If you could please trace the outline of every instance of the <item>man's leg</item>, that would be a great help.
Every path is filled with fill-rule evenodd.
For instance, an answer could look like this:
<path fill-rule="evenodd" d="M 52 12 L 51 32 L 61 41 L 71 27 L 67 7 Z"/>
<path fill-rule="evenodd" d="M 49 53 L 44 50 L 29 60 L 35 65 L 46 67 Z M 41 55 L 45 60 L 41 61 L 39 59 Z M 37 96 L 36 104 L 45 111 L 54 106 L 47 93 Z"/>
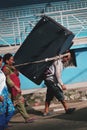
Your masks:
<path fill-rule="evenodd" d="M 61 102 L 64 107 L 66 114 L 71 114 L 77 109 L 73 107 L 74 108 L 69 108 L 66 102 L 65 101 L 61 101 Z"/>
<path fill-rule="evenodd" d="M 75 108 L 69 108 L 64 98 L 64 96 L 63 92 L 60 88 L 60 87 L 56 85 L 54 89 L 53 90 L 55 94 L 55 96 L 62 104 L 65 110 L 66 114 L 70 114 L 75 111 Z"/>
<path fill-rule="evenodd" d="M 67 104 L 65 100 L 61 101 L 61 102 L 66 112 L 68 109 L 68 108 Z"/>
<path fill-rule="evenodd" d="M 49 111 L 50 102 L 45 101 L 45 106 L 44 113 L 48 113 Z"/>
<path fill-rule="evenodd" d="M 48 114 L 49 116 L 49 110 L 50 104 L 54 96 L 53 92 L 51 88 L 47 88 L 46 98 L 45 103 L 44 116 Z"/>

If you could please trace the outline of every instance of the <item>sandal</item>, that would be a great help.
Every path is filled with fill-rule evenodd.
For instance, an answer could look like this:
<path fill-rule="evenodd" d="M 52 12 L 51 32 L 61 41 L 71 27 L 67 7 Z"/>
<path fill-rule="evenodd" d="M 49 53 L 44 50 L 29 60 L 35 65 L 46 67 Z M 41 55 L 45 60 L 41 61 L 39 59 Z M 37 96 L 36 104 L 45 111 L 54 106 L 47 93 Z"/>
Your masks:
<path fill-rule="evenodd" d="M 66 114 L 71 114 L 77 109 L 75 108 L 70 108 L 66 110 Z"/>
<path fill-rule="evenodd" d="M 29 118 L 25 120 L 25 123 L 33 123 L 35 120 L 35 118 Z"/>

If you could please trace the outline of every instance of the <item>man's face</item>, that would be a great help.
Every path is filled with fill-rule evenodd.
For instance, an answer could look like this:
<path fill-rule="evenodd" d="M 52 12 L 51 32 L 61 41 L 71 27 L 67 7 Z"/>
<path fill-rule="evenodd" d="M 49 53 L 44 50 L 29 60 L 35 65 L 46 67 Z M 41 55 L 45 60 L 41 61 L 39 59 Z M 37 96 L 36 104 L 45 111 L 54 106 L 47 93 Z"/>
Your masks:
<path fill-rule="evenodd" d="M 69 52 L 68 55 L 63 57 L 63 62 L 66 62 L 70 60 L 71 56 L 71 54 Z"/>

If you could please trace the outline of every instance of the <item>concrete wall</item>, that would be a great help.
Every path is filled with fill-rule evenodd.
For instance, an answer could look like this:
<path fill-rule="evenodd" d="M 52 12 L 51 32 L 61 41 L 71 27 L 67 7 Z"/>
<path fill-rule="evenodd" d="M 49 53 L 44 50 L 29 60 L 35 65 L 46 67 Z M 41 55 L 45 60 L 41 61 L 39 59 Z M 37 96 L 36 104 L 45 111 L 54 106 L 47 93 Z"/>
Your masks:
<path fill-rule="evenodd" d="M 87 57 L 87 48 L 83 47 L 85 48 L 80 48 L 80 45 L 78 48 L 74 48 L 75 55 L 76 59 L 76 64 L 77 66 L 72 67 L 68 67 L 64 69 L 62 74 L 62 78 L 65 84 L 70 84 L 82 82 L 87 82 L 87 59 L 86 61 Z"/>

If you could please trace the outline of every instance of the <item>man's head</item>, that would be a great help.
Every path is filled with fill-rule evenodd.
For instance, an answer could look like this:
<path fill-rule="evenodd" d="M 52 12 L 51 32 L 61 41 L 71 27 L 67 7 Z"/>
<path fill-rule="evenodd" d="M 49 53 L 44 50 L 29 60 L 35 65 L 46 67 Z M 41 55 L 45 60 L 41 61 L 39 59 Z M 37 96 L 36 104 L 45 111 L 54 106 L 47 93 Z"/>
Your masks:
<path fill-rule="evenodd" d="M 8 53 L 3 56 L 3 61 L 5 64 L 12 65 L 14 63 L 14 59 L 12 54 L 10 53 Z"/>
<path fill-rule="evenodd" d="M 64 55 L 62 59 L 63 63 L 64 63 L 70 60 L 71 56 L 71 53 L 70 52 L 66 53 L 65 57 Z"/>

